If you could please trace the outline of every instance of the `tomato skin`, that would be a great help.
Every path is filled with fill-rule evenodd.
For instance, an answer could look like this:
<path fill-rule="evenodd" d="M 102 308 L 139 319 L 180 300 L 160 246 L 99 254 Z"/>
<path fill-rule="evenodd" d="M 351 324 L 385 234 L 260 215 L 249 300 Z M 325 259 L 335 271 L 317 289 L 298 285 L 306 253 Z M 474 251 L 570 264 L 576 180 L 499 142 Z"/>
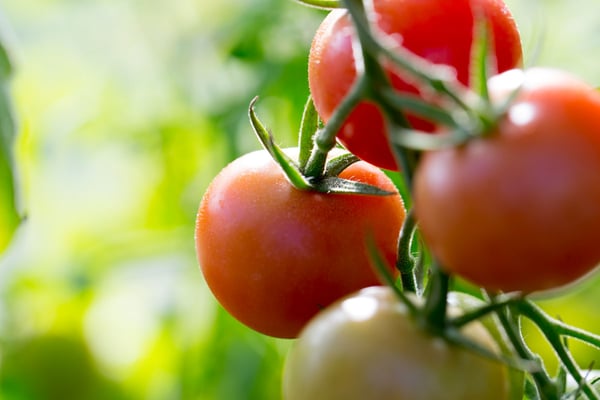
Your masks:
<path fill-rule="evenodd" d="M 324 194 L 294 189 L 285 178 L 280 168 L 264 150 L 242 156 L 227 166 L 213 181 L 201 201 L 196 223 L 196 246 L 199 262 L 206 281 L 215 296 L 226 310 L 244 324 L 266 335 L 292 339 L 313 315 L 332 302 L 361 288 L 380 283 L 369 260 L 365 244 L 366 236 L 372 233 L 390 265 L 395 265 L 397 249 L 397 239 L 405 214 L 403 203 L 399 195 L 379 196 Z M 341 177 L 371 184 L 386 190 L 397 193 L 393 183 L 381 170 L 364 162 L 359 162 L 344 170 Z"/>
<path fill-rule="evenodd" d="M 580 278 L 592 270 L 600 261 L 600 150 L 600 93 L 567 73 L 549 69 L 536 68 L 525 71 L 511 71 L 492 78 L 489 83 L 490 91 L 495 98 L 506 96 L 508 92 L 522 84 L 519 95 L 497 127 L 488 137 L 473 140 L 464 146 L 425 154 L 415 174 L 414 189 L 415 210 L 424 238 L 445 269 L 489 290 L 533 292 L 560 287 Z"/>
<path fill-rule="evenodd" d="M 468 84 L 473 32 L 473 9 L 479 6 L 491 23 L 495 44 L 496 68 L 501 72 L 521 65 L 522 53 L 519 34 L 515 22 L 503 1 L 499 0 L 374 0 L 377 26 L 385 33 L 391 34 L 409 50 L 435 63 L 448 65 L 455 68 L 458 79 L 464 84 Z M 314 37 L 309 56 L 309 85 L 316 109 L 326 122 L 349 90 L 357 75 L 352 49 L 353 29 L 349 18 L 344 10 L 334 10 L 325 18 Z M 385 169 L 398 170 L 393 154 L 388 142 L 384 119 L 377 106 L 368 102 L 361 102 L 350 115 L 338 134 L 339 140 L 352 152 L 366 161 Z M 418 89 L 402 78 L 403 74 L 387 69 L 394 87 L 401 92 L 418 93 Z M 434 131 L 434 125 L 422 119 L 408 115 L 409 121 L 417 130 Z"/>
<path fill-rule="evenodd" d="M 409 315 L 405 307 L 388 287 L 370 287 L 348 297 L 327 308 L 308 324 L 292 348 L 286 360 L 283 379 L 284 400 L 334 399 L 357 400 L 371 399 L 376 400 L 503 400 L 508 399 L 507 370 L 502 364 L 495 362 L 453 345 L 424 331 Z M 495 344 L 479 321 L 466 326 L 463 333 L 483 346 L 495 352 Z"/>

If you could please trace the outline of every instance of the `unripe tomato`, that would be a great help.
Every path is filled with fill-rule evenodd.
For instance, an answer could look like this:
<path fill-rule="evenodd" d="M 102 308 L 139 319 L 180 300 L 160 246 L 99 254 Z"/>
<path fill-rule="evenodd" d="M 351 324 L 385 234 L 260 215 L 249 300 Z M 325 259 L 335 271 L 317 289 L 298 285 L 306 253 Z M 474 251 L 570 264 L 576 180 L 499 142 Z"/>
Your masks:
<path fill-rule="evenodd" d="M 474 27 L 474 10 L 481 12 L 489 22 L 493 39 L 493 56 L 498 71 L 504 71 L 519 66 L 522 58 L 520 38 L 515 22 L 503 1 L 499 0 L 373 0 L 377 27 L 408 49 L 434 63 L 448 65 L 455 69 L 458 80 L 464 84 L 469 84 L 471 55 Z M 353 28 L 349 17 L 344 10 L 334 10 L 324 20 L 316 33 L 310 50 L 308 75 L 310 88 L 316 109 L 322 118 L 327 122 L 357 77 L 352 47 Z M 363 101 L 352 112 L 338 134 L 338 138 L 352 153 L 377 166 L 392 170 L 398 170 L 388 139 L 383 116 L 376 105 Z M 394 87 L 401 92 L 418 93 L 418 89 L 406 80 L 402 72 L 387 68 Z M 434 128 L 432 123 L 409 115 L 409 120 L 415 128 L 428 131 Z"/>
<path fill-rule="evenodd" d="M 503 101 L 511 91 L 520 88 L 516 99 L 489 135 L 475 139 L 460 147 L 426 153 L 416 171 L 414 185 L 414 206 L 423 236 L 443 268 L 489 290 L 531 292 L 560 287 L 580 278 L 592 270 L 600 261 L 600 92 L 562 71 L 536 68 L 525 71 L 513 70 L 492 78 L 489 83 L 490 93 L 498 101 Z"/>
<path fill-rule="evenodd" d="M 389 287 L 369 287 L 335 303 L 316 316 L 306 327 L 292 348 L 285 365 L 283 387 L 285 400 L 337 399 L 358 400 L 508 400 L 508 374 L 505 366 L 428 333 L 415 322 Z M 464 328 L 463 334 L 481 345 L 495 352 L 495 343 L 480 322 L 472 322 Z"/>
<path fill-rule="evenodd" d="M 248 326 L 264 334 L 285 338 L 295 337 L 311 317 L 334 301 L 361 288 L 377 284 L 379 280 L 371 263 L 366 248 L 366 237 L 371 234 L 392 267 L 396 261 L 397 239 L 405 214 L 403 203 L 392 182 L 381 170 L 364 162 L 359 162 L 344 170 L 340 177 L 373 185 L 396 194 L 385 196 L 329 194 L 297 190 L 287 181 L 279 166 L 274 162 L 266 151 L 257 151 L 238 158 L 221 171 L 211 183 L 200 204 L 196 228 L 196 245 L 199 262 L 206 281 L 216 298 L 229 313 Z"/>

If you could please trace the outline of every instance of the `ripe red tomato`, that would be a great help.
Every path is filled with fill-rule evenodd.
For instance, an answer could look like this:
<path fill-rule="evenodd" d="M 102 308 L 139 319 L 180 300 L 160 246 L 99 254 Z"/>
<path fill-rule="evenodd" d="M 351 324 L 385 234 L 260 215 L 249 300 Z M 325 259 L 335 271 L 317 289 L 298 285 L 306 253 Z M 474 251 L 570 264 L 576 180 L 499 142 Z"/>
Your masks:
<path fill-rule="evenodd" d="M 600 93 L 574 77 L 556 70 L 536 68 L 524 71 L 513 70 L 492 78 L 489 83 L 491 95 L 500 99 L 521 85 L 518 97 L 498 123 L 497 128 L 487 136 L 475 139 L 460 147 L 425 154 L 416 172 L 414 185 L 414 206 L 424 238 L 445 269 L 491 290 L 531 292 L 563 286 L 585 275 L 600 262 Z"/>
<path fill-rule="evenodd" d="M 418 325 L 388 287 L 370 287 L 333 304 L 315 317 L 305 328 L 286 359 L 283 381 L 284 400 L 329 399 L 359 400 L 370 399 L 453 400 L 505 400 L 509 398 L 509 384 L 507 370 L 505 366 L 431 335 Z M 466 325 L 462 334 L 493 351 L 497 351 L 493 340 L 479 321 Z"/>
<path fill-rule="evenodd" d="M 291 338 L 296 336 L 307 321 L 320 310 L 339 298 L 359 289 L 380 282 L 368 258 L 365 242 L 367 235 L 373 234 L 379 247 L 391 265 L 396 262 L 397 239 L 405 213 L 400 195 L 379 196 L 327 194 L 297 190 L 287 181 L 279 167 L 265 151 L 257 151 L 238 158 L 225 168 L 213 181 L 202 199 L 197 217 L 196 236 L 196 247 L 201 268 L 208 285 L 217 299 L 228 312 L 243 323 L 259 332 L 276 337 Z M 364 162 L 358 162 L 345 170 L 340 177 L 370 184 L 397 193 L 392 181 L 380 170 Z"/>
<path fill-rule="evenodd" d="M 520 38 L 515 22 L 503 1 L 499 0 L 374 0 L 375 18 L 379 27 L 383 32 L 391 34 L 409 50 L 435 63 L 448 65 L 455 68 L 458 80 L 468 85 L 474 23 L 473 10 L 477 7 L 483 12 L 490 22 L 495 45 L 492 53 L 495 57 L 497 70 L 504 71 L 519 66 L 522 58 Z M 352 48 L 353 29 L 349 18 L 344 10 L 334 10 L 325 18 L 314 37 L 309 56 L 309 84 L 316 108 L 322 118 L 327 122 L 356 79 L 356 71 Z M 380 167 L 392 170 L 398 169 L 388 142 L 384 119 L 377 106 L 363 101 L 352 112 L 338 134 L 339 140 L 352 152 L 363 159 Z M 396 89 L 403 92 L 418 93 L 418 89 L 403 78 L 401 72 L 388 70 L 392 83 Z M 433 130 L 433 124 L 409 115 L 409 120 L 415 128 L 428 131 Z"/>

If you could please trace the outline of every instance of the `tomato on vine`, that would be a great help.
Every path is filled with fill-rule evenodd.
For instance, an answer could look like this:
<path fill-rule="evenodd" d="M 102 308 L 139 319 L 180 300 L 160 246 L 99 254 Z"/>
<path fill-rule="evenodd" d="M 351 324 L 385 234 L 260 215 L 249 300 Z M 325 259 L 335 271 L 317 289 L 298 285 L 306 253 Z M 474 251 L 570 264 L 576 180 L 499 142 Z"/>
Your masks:
<path fill-rule="evenodd" d="M 507 71 L 489 80 L 489 91 L 494 102 L 502 102 L 517 89 L 517 95 L 492 131 L 459 147 L 425 153 L 415 175 L 414 188 L 414 206 L 422 233 L 431 250 L 448 272 L 461 276 L 478 285 L 491 290 L 532 292 L 560 287 L 575 281 L 593 270 L 600 260 L 600 93 L 590 86 L 562 71 L 541 68 Z"/>
<path fill-rule="evenodd" d="M 306 326 L 287 358 L 284 370 L 283 391 L 285 400 L 332 399 L 358 400 L 371 399 L 450 400 L 507 400 L 509 396 L 509 384 L 506 366 L 429 333 L 419 325 L 390 287 L 369 287 L 335 303 L 322 312 Z M 479 321 L 467 324 L 462 330 L 462 334 L 492 352 L 497 351 L 495 342 Z"/>
<path fill-rule="evenodd" d="M 491 28 L 494 66 L 500 72 L 519 66 L 522 58 L 520 38 L 515 22 L 503 1 L 499 0 L 373 0 L 374 15 L 370 16 L 378 28 L 409 50 L 433 63 L 447 65 L 455 69 L 457 79 L 467 86 L 470 75 L 471 51 L 473 42 L 475 19 L 477 13 L 485 17 Z M 309 56 L 309 86 L 317 109 L 323 120 L 328 121 L 357 78 L 357 73 L 353 50 L 353 25 L 345 10 L 334 10 L 325 18 L 314 37 Z M 377 166 L 391 170 L 398 170 L 388 138 L 383 115 L 376 104 L 363 100 L 349 116 L 338 133 L 338 138 L 352 153 Z M 386 67 L 393 86 L 400 92 L 411 93 L 432 100 L 427 90 L 420 90 L 414 82 L 407 80 L 401 71 Z M 434 130 L 433 123 L 408 114 L 408 120 L 414 128 L 427 131 Z"/>
<path fill-rule="evenodd" d="M 259 332 L 276 337 L 291 338 L 319 311 L 337 299 L 366 286 L 377 284 L 379 280 L 369 258 L 366 246 L 366 236 L 373 235 L 391 267 L 396 262 L 397 238 L 405 216 L 403 203 L 392 182 L 382 171 L 367 163 L 360 161 L 346 168 L 338 177 L 372 185 L 394 194 L 383 196 L 348 194 L 331 194 L 295 189 L 288 181 L 279 166 L 265 150 L 247 154 L 234 161 L 221 171 L 210 185 L 200 204 L 196 227 L 196 248 L 202 271 L 208 285 L 217 299 L 229 313 L 248 326 Z"/>

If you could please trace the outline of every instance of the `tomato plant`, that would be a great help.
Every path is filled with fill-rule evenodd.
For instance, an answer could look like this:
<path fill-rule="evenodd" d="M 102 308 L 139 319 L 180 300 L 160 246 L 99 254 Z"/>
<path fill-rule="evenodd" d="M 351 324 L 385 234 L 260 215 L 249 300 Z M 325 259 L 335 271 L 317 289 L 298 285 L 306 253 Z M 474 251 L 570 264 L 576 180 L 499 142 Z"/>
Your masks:
<path fill-rule="evenodd" d="M 515 22 L 502 0 L 375 0 L 373 4 L 375 13 L 371 16 L 380 30 L 412 52 L 434 63 L 447 65 L 453 67 L 460 82 L 468 85 L 470 77 L 471 49 L 473 42 L 474 14 L 479 11 L 490 24 L 493 39 L 495 68 L 500 72 L 519 66 L 522 56 L 520 38 Z M 328 121 L 357 78 L 357 70 L 352 46 L 353 36 L 352 22 L 345 10 L 334 10 L 324 20 L 316 33 L 309 53 L 309 85 L 317 109 L 323 120 Z M 352 152 L 363 159 L 380 167 L 392 170 L 398 170 L 388 138 L 384 117 L 376 103 L 363 100 L 348 117 L 338 133 L 339 140 Z M 429 91 L 421 89 L 397 69 L 389 66 L 386 68 L 394 88 L 399 91 L 431 98 Z M 434 129 L 429 121 L 408 115 L 408 119 L 414 128 L 429 131 Z"/>
<path fill-rule="evenodd" d="M 304 330 L 288 356 L 284 370 L 284 399 L 289 400 L 322 399 L 350 399 L 473 400 L 487 399 L 491 400 L 508 399 L 508 389 L 507 370 L 505 366 L 431 334 L 418 325 L 390 288 L 386 287 L 370 287 L 339 301 L 317 316 Z M 479 322 L 466 325 L 462 333 L 486 348 L 496 352 L 496 347 L 491 337 Z"/>
<path fill-rule="evenodd" d="M 395 264 L 397 249 L 397 237 L 405 215 L 402 201 L 390 179 L 380 170 L 364 162 L 354 163 L 341 173 L 340 177 L 369 184 L 397 194 L 384 196 L 325 194 L 307 190 L 296 190 L 286 179 L 281 169 L 265 150 L 247 154 L 230 163 L 213 181 L 202 199 L 197 217 L 196 234 L 197 252 L 202 271 L 211 290 L 226 310 L 249 327 L 268 335 L 289 338 L 294 337 L 311 317 L 335 300 L 356 290 L 380 282 L 368 258 L 365 241 L 367 235 L 373 234 L 391 266 Z"/>
<path fill-rule="evenodd" d="M 414 203 L 423 235 L 432 251 L 447 271 L 463 277 L 480 286 L 493 290 L 530 292 L 560 287 L 582 277 L 600 263 L 600 174 L 600 92 L 566 73 L 550 69 L 534 68 L 525 71 L 513 70 L 492 78 L 489 83 L 490 94 L 499 103 L 515 90 L 519 93 L 492 132 L 458 147 L 426 153 L 415 174 Z"/>
<path fill-rule="evenodd" d="M 569 349 L 567 339 L 575 339 L 600 349 L 600 336 L 571 326 L 548 315 L 529 298 L 530 293 L 565 286 L 590 272 L 600 261 L 600 177 L 600 93 L 567 73 L 541 68 L 520 71 L 521 48 L 515 23 L 502 0 L 299 0 L 313 7 L 346 9 L 331 12 L 315 34 L 309 59 L 310 97 L 303 112 L 296 161 L 277 146 L 271 133 L 258 119 L 250 102 L 249 119 L 265 151 L 248 154 L 233 162 L 216 177 L 201 202 L 196 225 L 197 254 L 207 283 L 224 308 L 246 325 L 265 334 L 287 338 L 299 337 L 286 361 L 283 392 L 286 400 L 323 399 L 532 399 L 555 400 L 583 395 L 592 400 L 600 397 Z M 525 318 L 537 327 L 560 363 L 555 377 L 546 370 L 543 359 L 529 348 L 520 324 Z M 388 177 L 379 168 L 398 169 L 399 188 L 412 209 L 405 215 L 402 201 Z M 338 139 L 353 153 L 330 159 Z M 456 292 L 467 288 L 452 276 L 462 277 L 475 285 L 472 296 Z M 388 286 L 366 287 L 378 284 L 379 278 Z"/>

